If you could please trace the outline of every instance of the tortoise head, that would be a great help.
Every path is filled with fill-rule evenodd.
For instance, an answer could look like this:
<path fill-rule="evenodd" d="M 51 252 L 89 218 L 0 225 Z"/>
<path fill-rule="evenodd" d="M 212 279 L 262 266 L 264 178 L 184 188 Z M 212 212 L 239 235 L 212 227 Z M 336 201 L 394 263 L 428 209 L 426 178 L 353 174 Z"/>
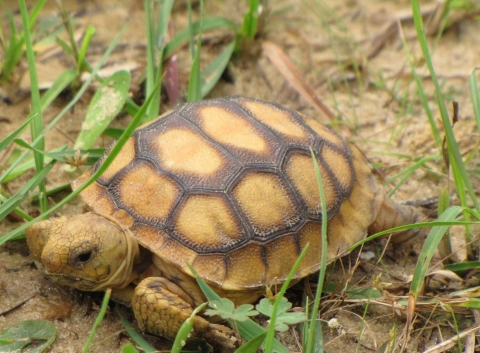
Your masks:
<path fill-rule="evenodd" d="M 81 290 L 92 291 L 98 291 L 110 288 L 123 288 L 130 282 L 133 264 L 139 255 L 138 243 L 131 232 L 111 217 L 101 215 L 94 213 L 87 213 L 69 219 L 65 217 L 41 221 L 27 228 L 26 232 L 27 244 L 35 260 L 42 263 L 46 273 L 55 281 Z"/>

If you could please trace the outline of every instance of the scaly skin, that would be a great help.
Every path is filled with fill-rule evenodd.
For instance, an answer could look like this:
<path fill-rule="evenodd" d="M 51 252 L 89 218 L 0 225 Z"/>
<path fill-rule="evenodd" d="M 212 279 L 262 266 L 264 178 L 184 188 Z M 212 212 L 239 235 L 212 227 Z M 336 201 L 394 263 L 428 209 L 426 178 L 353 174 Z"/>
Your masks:
<path fill-rule="evenodd" d="M 90 213 L 68 219 L 64 217 L 39 222 L 28 228 L 26 233 L 28 245 L 35 260 L 42 263 L 46 273 L 56 282 L 85 291 L 97 291 L 113 288 L 113 298 L 124 304 L 131 305 L 142 330 L 171 339 L 175 337 L 181 325 L 192 313 L 195 300 L 177 285 L 163 277 L 144 277 L 163 273 L 157 267 L 153 266 L 157 271 L 149 269 L 144 273 L 136 273 L 134 265 L 141 263 L 138 244 L 132 233 L 111 217 Z M 234 347 L 235 340 L 232 330 L 224 326 L 212 324 L 203 318 L 195 316 L 194 335 L 207 337 L 225 347 Z M 200 292 L 197 286 L 192 293 L 198 302 Z M 136 284 L 136 279 L 146 278 L 133 289 L 131 284 Z"/>
<path fill-rule="evenodd" d="M 68 219 L 64 217 L 39 222 L 27 228 L 26 235 L 28 245 L 35 260 L 40 261 L 48 275 L 58 282 L 85 291 L 100 291 L 109 288 L 123 288 L 132 282 L 132 275 L 137 276 L 132 271 L 135 262 L 139 261 L 139 248 L 136 240 L 129 230 L 121 225 L 112 217 L 88 213 Z"/>
<path fill-rule="evenodd" d="M 158 277 L 149 277 L 138 284 L 135 290 L 135 294 L 132 301 L 134 313 L 141 330 L 146 331 L 173 340 L 184 321 L 189 318 L 193 310 L 192 306 L 185 300 L 188 296 L 180 287 L 164 278 Z M 223 346 L 233 348 L 236 340 L 233 336 L 233 331 L 224 326 L 213 324 L 198 315 L 194 320 L 194 325 L 193 332 L 195 336 L 206 336 L 211 340 L 218 342 Z"/>

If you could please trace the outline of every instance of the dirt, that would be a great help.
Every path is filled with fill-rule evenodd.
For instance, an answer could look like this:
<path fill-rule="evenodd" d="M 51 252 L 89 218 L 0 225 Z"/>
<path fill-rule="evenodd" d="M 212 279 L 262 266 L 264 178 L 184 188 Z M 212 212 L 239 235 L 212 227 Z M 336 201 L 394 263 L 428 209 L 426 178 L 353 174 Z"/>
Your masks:
<path fill-rule="evenodd" d="M 402 24 L 403 32 L 428 98 L 437 127 L 441 127 L 432 81 L 424 63 L 411 18 L 410 0 L 382 2 L 340 0 L 331 5 L 313 1 L 282 0 L 269 2 L 265 12 L 263 32 L 255 42 L 242 47 L 243 51 L 233 59 L 228 71 L 229 79 L 223 78 L 208 96 L 243 95 L 276 102 L 310 115 L 317 115 L 359 146 L 376 168 L 375 173 L 388 191 L 392 191 L 399 179 L 389 180 L 423 157 L 441 155 L 432 135 L 430 126 L 415 86 L 409 75 L 410 69 L 397 26 L 397 19 Z M 59 334 L 50 352 L 81 352 L 93 325 L 103 295 L 82 293 L 53 283 L 38 270 L 30 257 L 24 239 L 0 246 L 0 331 L 26 319 L 46 319 L 55 324 Z M 471 12 L 459 10 L 452 13 L 433 53 L 433 61 L 450 112 L 452 99 L 460 104 L 460 120 L 455 127 L 455 134 L 464 157 L 478 148 L 478 134 L 468 87 L 468 77 L 480 61 L 480 23 Z M 95 35 L 87 58 L 93 65 L 126 22 L 128 27 L 107 66 L 111 70 L 126 68 L 132 71 L 132 95 L 138 95 L 145 62 L 145 24 L 141 1 L 119 1 L 83 2 L 64 1 L 67 10 L 75 16 L 75 32 L 80 33 L 90 24 L 95 25 Z M 405 311 L 371 302 L 364 318 L 365 303 L 358 301 L 339 303 L 333 296 L 326 299 L 323 308 L 325 352 L 376 351 L 389 337 L 395 325 L 399 336 L 405 322 Z M 373 260 L 363 260 L 351 275 L 348 264 L 356 262 L 358 252 L 328 270 L 335 279 L 350 278 L 350 283 L 370 287 L 375 274 L 382 273 L 381 281 L 400 288 L 395 295 L 405 295 L 406 282 L 413 272 L 414 259 L 385 257 L 382 266 L 375 266 L 378 259 L 374 244 L 368 250 L 375 254 Z M 15 130 L 26 118 L 30 104 L 29 82 L 20 74 L 27 67 L 24 59 L 11 82 L 0 85 L 0 141 Z M 398 201 L 408 201 L 437 197 L 442 190 L 453 185 L 441 157 L 430 160 L 406 179 L 392 197 Z M 277 43 L 298 68 L 315 93 L 340 118 L 331 122 L 313 107 L 275 67 L 262 50 L 263 42 Z M 421 351 L 455 335 L 452 316 L 443 312 L 423 313 L 408 347 L 409 352 Z M 74 143 L 95 89 L 91 89 L 46 136 L 47 149 Z M 96 352 L 118 352 L 129 339 L 113 305 L 98 331 L 91 351 Z M 52 78 L 74 65 L 74 61 L 59 51 L 50 55 L 46 44 L 38 47 L 40 82 L 47 87 Z M 223 16 L 239 24 L 247 8 L 246 2 L 230 1 L 205 3 L 205 16 Z M 212 59 L 234 34 L 216 30 L 205 34 L 202 56 L 204 62 Z M 438 1 L 422 2 L 430 45 L 433 45 L 439 27 L 435 15 L 441 8 Z M 181 98 L 185 99 L 190 63 L 188 46 L 177 53 L 180 72 Z M 66 184 L 79 174 L 66 174 L 62 165 L 57 165 L 47 178 L 47 189 Z M 177 33 L 188 24 L 185 2 L 178 2 L 174 7 L 172 26 Z M 44 113 L 45 124 L 49 123 L 72 97 L 67 93 L 52 104 Z M 3 185 L 6 192 L 12 194 L 34 175 L 34 170 Z M 55 215 L 71 215 L 83 212 L 84 205 L 75 200 Z M 299 351 L 298 334 L 293 330 L 282 338 L 292 351 Z M 0 221 L 0 236 L 22 224 L 10 217 Z M 53 2 L 48 2 L 40 17 L 42 21 L 55 18 L 59 13 Z M 459 331 L 475 323 L 470 312 L 457 316 Z M 24 210 L 33 214 L 38 210 L 38 205 L 29 200 L 21 204 Z M 7 165 L 14 148 L 9 147 L 0 156 L 0 164 Z M 116 127 L 125 127 L 130 117 L 122 115 L 111 124 Z M 168 349 L 168 341 L 152 339 L 158 349 Z M 478 170 L 477 155 L 467 164 L 470 171 Z M 446 281 L 429 292 L 460 284 Z M 107 146 L 112 139 L 102 136 L 96 145 Z M 62 193 L 49 199 L 53 205 L 67 194 Z M 17 1 L 6 1 L 11 10 L 18 10 Z M 479 188 L 478 176 L 471 172 L 475 190 Z M 162 106 L 162 112 L 172 107 L 166 100 Z M 468 284 L 478 286 L 475 276 Z M 194 8 L 194 16 L 198 17 L 198 3 Z M 360 329 L 364 325 L 364 333 L 360 338 Z M 290 292 L 295 297 L 298 287 Z M 0 13 L 5 24 L 5 13 Z M 21 138 L 29 139 L 27 132 Z"/>

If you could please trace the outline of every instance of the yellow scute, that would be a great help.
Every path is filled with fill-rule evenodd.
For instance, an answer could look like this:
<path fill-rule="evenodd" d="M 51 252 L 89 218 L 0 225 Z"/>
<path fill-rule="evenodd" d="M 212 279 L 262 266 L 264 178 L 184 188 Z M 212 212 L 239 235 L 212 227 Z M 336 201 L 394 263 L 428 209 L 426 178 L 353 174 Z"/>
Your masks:
<path fill-rule="evenodd" d="M 289 158 L 286 167 L 286 173 L 300 193 L 307 205 L 310 213 L 318 214 L 321 213 L 321 204 L 318 187 L 317 180 L 312 158 L 309 156 L 302 154 L 292 154 Z M 332 181 L 329 175 L 320 164 L 320 170 L 322 175 L 323 187 L 327 204 L 327 210 L 330 210 L 338 202 L 337 197 L 338 194 Z"/>
<path fill-rule="evenodd" d="M 263 261 L 261 244 L 251 243 L 241 248 L 231 252 L 226 256 L 227 260 L 227 273 L 222 287 L 228 290 L 232 290 L 241 288 L 256 287 L 265 284 L 266 267 Z"/>
<path fill-rule="evenodd" d="M 296 138 L 306 138 L 305 130 L 298 124 L 285 112 L 280 111 L 269 105 L 264 103 L 252 101 L 242 101 L 241 104 L 251 111 L 254 116 L 259 120 L 273 129 L 280 132 L 285 135 Z"/>
<path fill-rule="evenodd" d="M 199 112 L 202 128 L 211 138 L 221 143 L 239 148 L 257 152 L 262 152 L 268 148 L 266 141 L 260 136 L 252 124 L 245 118 L 238 115 L 233 112 L 221 107 L 211 106 L 201 108 Z"/>
<path fill-rule="evenodd" d="M 288 275 L 299 255 L 295 240 L 295 235 L 291 234 L 292 235 L 286 235 L 275 240 L 265 245 L 265 254 L 267 261 L 267 274 L 266 279 L 267 285 L 281 281 L 283 281 Z"/>
<path fill-rule="evenodd" d="M 125 144 L 120 152 L 117 156 L 112 162 L 102 175 L 101 178 L 108 181 L 112 178 L 123 168 L 133 161 L 135 157 L 135 140 L 131 137 Z"/>
<path fill-rule="evenodd" d="M 175 222 L 175 228 L 181 238 L 182 242 L 190 244 L 195 248 L 213 251 L 217 249 L 222 249 L 234 246 L 238 242 L 243 239 L 244 233 L 232 209 L 228 204 L 227 200 L 220 196 L 214 195 L 190 195 L 181 207 Z"/>
<path fill-rule="evenodd" d="M 301 116 L 305 122 L 307 124 L 323 139 L 329 142 L 330 142 L 340 148 L 344 148 L 344 144 L 343 139 L 330 130 L 318 121 L 317 120 L 307 116 L 301 114 Z"/>
<path fill-rule="evenodd" d="M 118 188 L 118 193 L 122 199 L 122 204 L 132 209 L 138 215 L 145 218 L 150 218 L 158 220 L 165 220 L 168 216 L 181 191 L 177 185 L 167 177 L 159 173 L 151 166 L 145 163 L 138 163 L 135 168 L 131 170 L 123 176 Z"/>
<path fill-rule="evenodd" d="M 272 173 L 256 172 L 251 172 L 246 174 L 234 188 L 233 193 L 241 208 L 249 220 L 256 233 L 261 236 L 265 236 L 281 229 L 285 229 L 294 224 L 299 220 L 299 214 L 296 209 L 295 204 L 288 192 L 286 186 L 279 177 Z"/>
<path fill-rule="evenodd" d="M 155 147 L 158 152 L 158 156 L 163 167 L 167 170 L 175 172 L 184 172 L 199 175 L 211 175 L 218 172 L 225 164 L 223 156 L 206 140 L 200 135 L 189 129 L 178 128 L 176 129 L 170 129 L 163 133 L 158 135 L 155 141 Z"/>
<path fill-rule="evenodd" d="M 192 265 L 198 274 L 203 278 L 207 280 L 215 283 L 221 286 L 223 283 L 226 271 L 226 266 L 225 259 L 223 254 L 208 254 L 204 255 L 198 255 L 195 259 Z"/>
<path fill-rule="evenodd" d="M 353 186 L 354 180 L 354 173 L 348 159 L 343 154 L 336 150 L 327 146 L 323 146 L 321 153 L 322 157 L 344 190 L 350 190 Z"/>

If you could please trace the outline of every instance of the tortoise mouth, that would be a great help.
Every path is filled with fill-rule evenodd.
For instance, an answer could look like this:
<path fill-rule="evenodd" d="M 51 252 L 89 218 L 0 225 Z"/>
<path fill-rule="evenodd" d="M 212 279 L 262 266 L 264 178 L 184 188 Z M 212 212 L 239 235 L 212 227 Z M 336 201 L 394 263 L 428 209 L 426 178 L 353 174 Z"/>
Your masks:
<path fill-rule="evenodd" d="M 75 276 L 71 276 L 63 274 L 46 272 L 47 276 L 54 282 L 63 285 L 76 288 L 76 289 L 84 291 L 97 291 L 105 289 L 109 286 L 105 284 L 105 288 L 98 288 L 101 287 L 100 282 L 85 278 Z"/>

